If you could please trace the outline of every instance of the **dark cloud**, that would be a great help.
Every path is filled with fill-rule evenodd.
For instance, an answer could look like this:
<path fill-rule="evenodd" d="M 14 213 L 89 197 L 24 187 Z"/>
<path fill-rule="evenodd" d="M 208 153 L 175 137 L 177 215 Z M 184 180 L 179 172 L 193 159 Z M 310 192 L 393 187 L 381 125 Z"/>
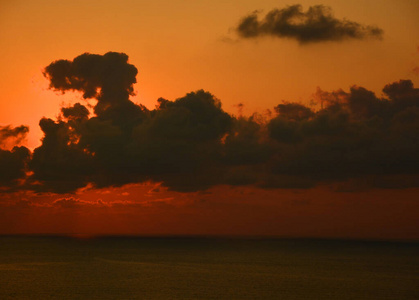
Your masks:
<path fill-rule="evenodd" d="M 374 93 L 361 87 L 352 87 L 349 93 L 338 91 L 330 93 L 318 92 L 318 96 L 323 97 L 322 102 L 325 107 L 308 118 L 297 121 L 294 119 L 288 120 L 279 114 L 269 122 L 268 126 L 273 139 L 277 141 L 279 155 L 273 164 L 273 172 L 279 174 L 286 174 L 297 175 L 317 181 L 343 179 L 364 176 L 391 174 L 408 174 L 417 176 L 419 169 L 419 160 L 416 154 L 419 150 L 419 142 L 418 138 L 419 128 L 419 96 L 418 89 L 413 88 L 411 81 L 403 80 L 385 86 L 383 91 L 389 98 L 378 99 Z"/>
<path fill-rule="evenodd" d="M 4 150 L 0 149 L 0 191 L 8 190 L 14 188 L 19 185 L 19 179 L 25 178 L 26 170 L 26 165 L 29 160 L 30 156 L 30 151 L 26 147 L 20 146 L 22 147 L 15 147 L 11 150 Z"/>
<path fill-rule="evenodd" d="M 133 84 L 136 83 L 136 76 L 138 72 L 135 66 L 128 63 L 128 56 L 123 53 L 109 52 L 104 55 L 99 55 L 86 53 L 76 57 L 73 61 L 65 60 L 59 60 L 52 63 L 45 68 L 44 74 L 50 81 L 50 88 L 64 93 L 69 90 L 81 91 L 84 98 L 94 98 L 99 100 L 94 108 L 95 113 L 99 119 L 105 119 L 115 123 L 124 124 L 127 126 L 133 126 L 142 116 L 143 107 L 136 105 L 129 100 L 129 96 L 134 94 Z"/>
<path fill-rule="evenodd" d="M 14 128 L 9 125 L 7 126 L 0 126 L 0 146 L 4 146 L 5 143 L 10 140 L 12 144 L 17 145 L 21 143 L 21 142 L 26 136 L 29 131 L 29 127 L 22 125 Z"/>
<path fill-rule="evenodd" d="M 0 145 L 5 147 L 7 143 L 12 146 L 12 150 L 2 149 L 0 148 L 0 191 L 7 191 L 18 186 L 19 184 L 19 180 L 25 177 L 26 165 L 30 158 L 30 150 L 22 146 L 17 146 L 26 136 L 29 130 L 27 126 L 22 126 L 17 127 L 5 126 L 0 126 Z"/>
<path fill-rule="evenodd" d="M 267 140 L 266 132 L 263 132 L 263 124 L 259 123 L 257 114 L 248 118 L 242 117 L 234 118 L 232 127 L 229 133 L 225 138 L 223 146 L 223 162 L 227 165 L 250 165 L 265 162 L 270 155 L 270 149 Z"/>
<path fill-rule="evenodd" d="M 174 101 L 163 99 L 158 100 L 159 105 L 156 109 L 150 112 L 150 117 L 133 130 L 132 140 L 127 147 L 130 164 L 137 172 L 154 180 L 164 180 L 168 186 L 180 190 L 194 190 L 199 186 L 208 187 L 218 178 L 212 174 L 222 171 L 217 167 L 221 153 L 221 139 L 231 127 L 232 117 L 222 110 L 220 101 L 208 92 L 201 90 L 189 94 Z"/>
<path fill-rule="evenodd" d="M 88 175 L 94 173 L 93 166 L 92 156 L 83 149 L 78 147 L 77 138 L 74 134 L 70 124 L 63 121 L 55 121 L 51 119 L 43 118 L 40 122 L 41 129 L 44 133 L 44 137 L 42 140 L 42 145 L 34 150 L 29 166 L 33 174 L 30 179 L 34 183 L 33 189 L 40 191 L 49 191 L 63 193 L 74 191 L 78 188 L 85 186 L 88 182 Z M 42 184 L 35 184 L 38 182 Z"/>
<path fill-rule="evenodd" d="M 271 36 L 281 38 L 290 38 L 295 39 L 302 44 L 318 42 L 333 41 L 341 41 L 347 39 L 357 39 L 376 38 L 381 39 L 383 34 L 383 30 L 375 26 L 369 26 L 362 25 L 356 22 L 343 19 L 341 20 L 334 17 L 331 8 L 326 6 L 320 5 L 311 6 L 304 12 L 301 5 L 297 4 L 280 9 L 274 9 L 270 11 L 260 20 L 259 18 L 260 12 L 256 11 L 249 15 L 243 18 L 235 29 L 239 36 L 243 38 L 254 38 L 264 36 Z"/>
<path fill-rule="evenodd" d="M 94 110 L 94 115 L 90 117 L 88 109 L 80 103 L 62 109 L 62 117 L 57 121 L 42 119 L 40 125 L 45 134 L 41 146 L 35 149 L 30 166 L 34 173 L 29 180 L 42 183 L 37 185 L 37 189 L 58 192 L 66 192 L 73 191 L 89 183 L 97 187 L 118 186 L 129 183 L 150 180 L 161 182 L 172 189 L 184 191 L 204 189 L 218 182 L 216 174 L 220 174 L 221 139 L 231 127 L 232 117 L 222 110 L 220 101 L 209 93 L 201 90 L 187 95 L 174 101 L 159 98 L 157 109 L 150 111 L 143 106 L 133 103 L 128 97 L 133 94 L 133 85 L 138 70 L 128 63 L 128 56 L 120 53 L 108 53 L 102 56 L 85 53 L 71 61 L 67 60 L 57 60 L 45 69 L 45 75 L 51 82 L 50 87 L 57 91 L 80 90 L 85 98 L 93 97 L 98 100 Z"/>
<path fill-rule="evenodd" d="M 71 107 L 65 107 L 61 109 L 63 117 L 68 119 L 70 120 L 87 119 L 89 115 L 89 112 L 87 108 L 79 103 L 77 103 L 73 106 Z"/>
<path fill-rule="evenodd" d="M 136 77 L 138 70 L 132 65 L 128 63 L 128 56 L 123 53 L 109 52 L 104 55 L 99 55 L 86 53 L 76 57 L 73 61 L 65 60 L 59 60 L 52 63 L 46 67 L 44 73 L 50 79 L 50 88 L 63 92 L 69 90 L 83 91 L 83 98 L 99 98 L 104 101 L 114 102 L 127 100 L 128 96 L 133 94 L 133 84 L 136 83 Z"/>
<path fill-rule="evenodd" d="M 137 69 L 128 63 L 126 54 L 111 53 L 104 56 L 85 54 L 70 61 L 57 61 L 47 67 L 46 75 L 51 81 L 51 88 L 63 91 L 77 89 L 84 93 L 96 88 L 94 93 L 88 92 L 89 97 L 95 97 L 97 103 L 92 113 L 81 103 L 62 108 L 57 120 L 44 118 L 39 122 L 44 135 L 41 145 L 31 153 L 24 147 L 15 147 L 11 150 L 0 150 L 0 183 L 2 191 L 23 189 L 39 192 L 70 193 L 85 187 L 101 188 L 143 182 L 155 182 L 168 189 L 182 192 L 203 191 L 213 186 L 225 184 L 235 186 L 252 185 L 264 188 L 310 188 L 318 184 L 336 182 L 363 182 L 365 187 L 403 188 L 419 186 L 419 91 L 409 79 L 385 85 L 382 98 L 362 87 L 354 86 L 348 91 L 340 90 L 329 92 L 318 89 L 315 96 L 318 107 L 289 102 L 279 104 L 274 108 L 275 114 L 268 117 L 255 114 L 249 117 L 228 115 L 222 108 L 221 102 L 210 93 L 200 90 L 174 100 L 160 98 L 155 109 L 150 110 L 129 100 Z M 2 129 L 4 139 L 21 136 L 28 129 L 6 127 Z M 86 202 L 68 198 L 56 202 L 56 206 L 76 207 Z M 114 71 L 121 77 L 112 88 L 107 75 L 100 73 Z M 122 69 L 131 75 L 124 75 Z"/>

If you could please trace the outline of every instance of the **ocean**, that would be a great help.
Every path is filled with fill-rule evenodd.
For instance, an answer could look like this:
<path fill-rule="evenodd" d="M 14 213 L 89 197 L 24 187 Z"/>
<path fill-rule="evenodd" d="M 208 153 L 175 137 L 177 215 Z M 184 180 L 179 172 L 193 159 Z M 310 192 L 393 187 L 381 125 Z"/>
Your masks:
<path fill-rule="evenodd" d="M 398 299 L 419 299 L 419 243 L 411 242 L 357 241 L 347 240 L 287 239 L 192 237 L 135 237 L 117 236 L 113 237 L 29 236 L 0 236 L 0 299 Z"/>

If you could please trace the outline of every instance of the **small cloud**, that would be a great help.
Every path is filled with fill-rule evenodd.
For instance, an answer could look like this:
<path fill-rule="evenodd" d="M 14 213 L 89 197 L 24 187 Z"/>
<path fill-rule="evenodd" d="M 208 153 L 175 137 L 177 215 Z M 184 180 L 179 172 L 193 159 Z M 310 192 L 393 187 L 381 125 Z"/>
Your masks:
<path fill-rule="evenodd" d="M 362 40 L 368 38 L 382 39 L 383 34 L 383 30 L 377 26 L 363 25 L 356 22 L 345 19 L 339 19 L 335 18 L 330 7 L 321 5 L 310 6 L 304 13 L 301 4 L 296 4 L 280 9 L 273 9 L 266 14 L 263 19 L 259 19 L 260 12 L 256 11 L 247 16 L 242 19 L 236 28 L 237 35 L 242 38 L 255 38 L 265 36 L 270 36 L 280 38 L 289 38 L 297 40 L 301 44 L 331 41 L 340 41 L 348 39 L 355 39 Z"/>
<path fill-rule="evenodd" d="M 68 209 L 71 209 L 84 207 L 88 206 L 93 207 L 99 207 L 108 206 L 100 199 L 97 201 L 88 201 L 82 200 L 72 197 L 63 197 L 65 198 L 60 198 L 54 201 L 52 204 L 53 207 Z"/>
<path fill-rule="evenodd" d="M 230 37 L 226 36 L 222 36 L 224 37 L 219 38 L 219 41 L 224 43 L 231 44 L 235 44 L 239 42 L 239 39 L 234 39 Z"/>

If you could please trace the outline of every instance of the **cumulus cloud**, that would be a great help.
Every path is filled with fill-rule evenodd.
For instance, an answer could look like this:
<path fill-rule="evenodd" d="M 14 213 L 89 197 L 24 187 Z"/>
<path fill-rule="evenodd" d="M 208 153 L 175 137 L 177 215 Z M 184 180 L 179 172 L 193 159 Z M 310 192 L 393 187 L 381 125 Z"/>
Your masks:
<path fill-rule="evenodd" d="M 3 190 L 18 186 L 20 180 L 25 176 L 26 165 L 30 158 L 30 150 L 23 146 L 17 146 L 26 136 L 29 130 L 27 126 L 14 127 L 8 126 L 0 126 L 0 148 L 0 191 Z M 9 150 L 5 149 L 7 145 L 11 145 L 12 149 Z"/>
<path fill-rule="evenodd" d="M 9 151 L 0 149 L 0 170 L 1 168 L 0 177 L 0 186 L 12 186 L 18 183 L 18 180 L 25 176 L 26 165 L 30 157 L 30 151 L 25 147 L 15 147 Z"/>
<path fill-rule="evenodd" d="M 0 150 L 0 183 L 2 191 L 21 189 L 38 192 L 71 193 L 85 187 L 102 188 L 144 182 L 155 182 L 160 188 L 183 192 L 203 191 L 217 185 L 245 186 L 252 185 L 264 188 L 310 188 L 321 183 L 350 180 L 365 180 L 367 186 L 399 188 L 418 186 L 419 166 L 419 91 L 410 80 L 402 80 L 386 85 L 383 89 L 384 96 L 379 97 L 364 87 L 354 86 L 348 91 L 340 90 L 329 92 L 318 89 L 315 96 L 319 107 L 315 108 L 298 103 L 286 102 L 277 104 L 271 117 L 255 114 L 249 117 L 230 115 L 223 110 L 220 101 L 210 93 L 202 90 L 196 91 L 174 100 L 160 98 L 155 109 L 150 110 L 129 100 L 132 94 L 136 71 L 125 54 L 109 53 L 102 56 L 85 54 L 72 60 L 57 61 L 48 66 L 45 74 L 51 81 L 51 88 L 65 92 L 70 89 L 80 90 L 87 97 L 94 97 L 97 101 L 92 114 L 81 102 L 61 109 L 61 115 L 55 120 L 47 118 L 41 119 L 40 126 L 44 134 L 41 145 L 31 152 L 24 147 L 16 147 L 11 150 Z M 72 207 L 89 204 L 74 198 L 66 198 L 56 202 L 55 206 Z M 14 129 L 7 128 L 6 139 Z M 105 75 L 100 72 L 115 72 L 117 74 Z M 14 137 L 20 134 L 22 130 L 15 130 Z M 110 87 L 112 80 L 116 80 L 115 86 Z M 392 177 L 405 179 L 391 181 Z"/>
<path fill-rule="evenodd" d="M 312 115 L 312 117 L 298 121 L 290 120 L 279 114 L 269 122 L 270 133 L 272 138 L 279 142 L 281 155 L 273 162 L 273 172 L 280 174 L 292 174 L 312 179 L 316 181 L 344 179 L 362 176 L 398 174 L 417 174 L 419 170 L 419 160 L 416 154 L 419 149 L 419 89 L 414 88 L 412 82 L 408 80 L 401 81 L 386 85 L 383 90 L 387 97 L 380 99 L 372 92 L 361 87 L 353 86 L 348 93 L 338 91 L 331 93 L 320 92 L 320 97 L 324 97 L 325 107 Z"/>
<path fill-rule="evenodd" d="M 255 38 L 263 36 L 271 36 L 281 38 L 288 38 L 297 40 L 301 44 L 331 41 L 340 41 L 348 39 L 356 39 L 360 40 L 370 38 L 381 39 L 383 35 L 383 30 L 378 27 L 369 25 L 363 25 L 356 22 L 345 19 L 339 19 L 335 18 L 330 7 L 320 5 L 310 6 L 307 11 L 303 11 L 302 5 L 296 4 L 280 9 L 273 9 L 266 14 L 262 19 L 259 18 L 260 12 L 256 11 L 241 20 L 235 29 L 238 35 L 242 38 Z"/>
<path fill-rule="evenodd" d="M 128 57 L 124 54 L 111 52 L 101 56 L 86 53 L 71 60 L 58 60 L 46 67 L 44 74 L 50 80 L 52 89 L 64 92 L 68 90 L 80 90 L 85 98 L 95 98 L 97 102 L 94 108 L 94 115 L 90 117 L 88 109 L 80 103 L 62 109 L 60 120 L 42 119 L 40 125 L 44 135 L 41 146 L 34 150 L 30 166 L 34 173 L 29 179 L 33 186 L 40 191 L 49 191 L 61 193 L 73 191 L 90 183 L 97 187 L 116 186 L 150 180 L 164 183 L 172 189 L 187 191 L 210 187 L 215 179 L 214 172 L 221 172 L 216 166 L 220 153 L 221 137 L 226 134 L 231 125 L 232 117 L 222 110 L 220 101 L 211 94 L 201 90 L 172 101 L 162 98 L 158 100 L 158 107 L 151 111 L 143 106 L 133 103 L 128 97 L 133 94 L 133 85 L 136 81 L 137 68 L 128 63 Z"/>

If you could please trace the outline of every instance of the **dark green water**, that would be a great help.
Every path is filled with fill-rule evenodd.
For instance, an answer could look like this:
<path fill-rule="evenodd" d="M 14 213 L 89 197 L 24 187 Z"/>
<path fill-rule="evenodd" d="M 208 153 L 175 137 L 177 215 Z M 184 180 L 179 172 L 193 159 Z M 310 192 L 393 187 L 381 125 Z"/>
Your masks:
<path fill-rule="evenodd" d="M 0 299 L 220 299 L 419 299 L 419 243 L 413 243 L 271 239 L 159 238 L 107 237 L 88 239 L 79 239 L 68 237 L 35 237 L 3 236 L 0 240 Z"/>

